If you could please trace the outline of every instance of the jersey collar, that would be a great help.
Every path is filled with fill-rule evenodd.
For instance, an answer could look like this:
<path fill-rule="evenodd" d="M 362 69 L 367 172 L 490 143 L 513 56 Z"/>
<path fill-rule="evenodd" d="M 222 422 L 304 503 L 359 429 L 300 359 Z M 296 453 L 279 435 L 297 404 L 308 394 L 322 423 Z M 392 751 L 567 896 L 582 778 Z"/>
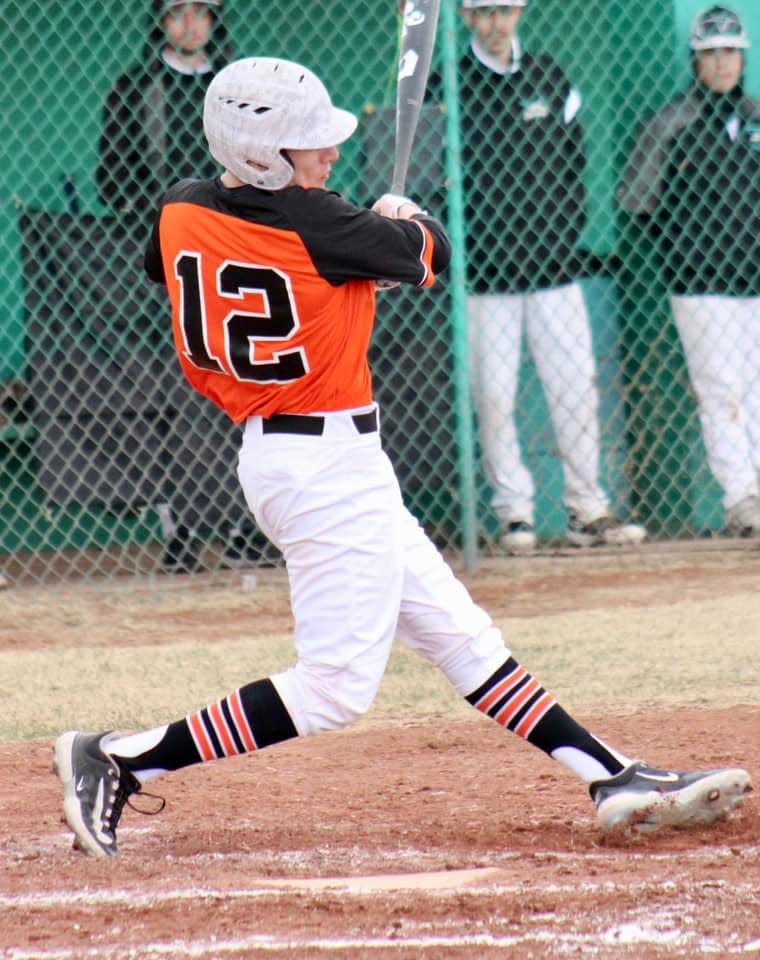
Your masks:
<path fill-rule="evenodd" d="M 171 48 L 165 48 L 161 53 L 162 58 L 167 65 L 177 72 L 188 75 L 209 73 L 212 69 L 212 66 L 208 59 L 204 57 L 197 66 L 190 66 L 178 56 L 174 52 Z"/>

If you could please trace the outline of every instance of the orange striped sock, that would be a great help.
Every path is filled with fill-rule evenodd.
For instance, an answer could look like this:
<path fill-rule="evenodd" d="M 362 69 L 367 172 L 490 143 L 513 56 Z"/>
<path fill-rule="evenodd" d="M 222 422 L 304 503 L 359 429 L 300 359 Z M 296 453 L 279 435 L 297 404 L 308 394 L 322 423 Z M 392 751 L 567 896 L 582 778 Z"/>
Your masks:
<path fill-rule="evenodd" d="M 254 682 L 236 690 L 221 700 L 168 725 L 159 740 L 150 744 L 141 754 L 124 757 L 118 754 L 120 762 L 128 769 L 137 774 L 141 771 L 173 771 L 190 765 L 253 751 L 296 736 L 297 731 L 285 706 L 272 682 L 268 678 Z"/>
<path fill-rule="evenodd" d="M 465 699 L 478 710 L 551 756 L 560 748 L 571 747 L 598 762 L 611 776 L 621 771 L 624 765 L 608 748 L 573 719 L 530 673 L 513 658 L 509 657 L 486 682 Z"/>
<path fill-rule="evenodd" d="M 509 658 L 480 688 L 466 698 L 474 707 L 517 735 L 529 740 L 532 732 L 549 710 L 555 705 L 556 701 L 523 666 L 519 665 L 513 658 Z"/>
<path fill-rule="evenodd" d="M 221 700 L 187 716 L 186 723 L 201 760 L 208 761 L 245 753 L 297 736 L 297 732 L 291 718 L 271 681 L 267 679 L 254 682 L 236 690 Z"/>

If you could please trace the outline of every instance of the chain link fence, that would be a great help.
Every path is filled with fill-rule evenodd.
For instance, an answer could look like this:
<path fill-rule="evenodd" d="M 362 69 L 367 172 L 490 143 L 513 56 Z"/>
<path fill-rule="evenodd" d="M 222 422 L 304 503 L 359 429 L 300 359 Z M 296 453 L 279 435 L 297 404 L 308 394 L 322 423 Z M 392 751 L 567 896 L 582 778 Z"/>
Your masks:
<path fill-rule="evenodd" d="M 650 540 L 759 533 L 760 405 L 760 105 L 760 10 L 747 0 L 731 5 L 756 47 L 739 46 L 741 97 L 734 86 L 709 106 L 698 92 L 699 58 L 688 47 L 693 1 L 533 0 L 522 10 L 515 41 L 507 43 L 491 7 L 467 12 L 444 0 L 434 66 L 408 182 L 409 193 L 446 221 L 457 250 L 453 269 L 434 290 L 382 292 L 371 356 L 386 448 L 395 463 L 407 503 L 444 549 L 500 549 L 500 538 L 518 521 L 533 529 L 539 547 L 565 543 L 569 529 L 606 513 L 645 527 Z M 203 94 L 214 70 L 231 59 L 256 53 L 299 60 L 323 77 L 336 102 L 360 115 L 359 131 L 342 149 L 331 187 L 366 205 L 390 187 L 400 12 L 394 1 L 174 4 L 112 0 L 5 0 L 0 17 L 6 98 L 0 125 L 0 566 L 10 580 L 52 582 L 65 578 L 277 564 L 281 559 L 248 516 L 235 476 L 238 429 L 184 383 L 174 353 L 166 295 L 142 275 L 142 253 L 157 198 L 179 176 L 212 176 L 200 122 Z M 194 40 L 179 20 L 192 13 L 207 22 L 209 38 L 200 56 L 188 56 Z"/>

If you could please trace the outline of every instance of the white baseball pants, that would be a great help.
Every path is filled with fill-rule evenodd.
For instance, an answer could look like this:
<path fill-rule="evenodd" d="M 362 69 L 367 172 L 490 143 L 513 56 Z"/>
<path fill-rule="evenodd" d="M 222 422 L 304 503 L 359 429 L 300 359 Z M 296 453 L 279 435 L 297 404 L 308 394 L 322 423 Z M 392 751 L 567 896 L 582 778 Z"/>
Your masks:
<path fill-rule="evenodd" d="M 238 471 L 247 502 L 263 532 L 281 549 L 287 566 L 295 625 L 296 666 L 271 678 L 301 735 L 344 726 L 368 711 L 380 686 L 395 636 L 440 668 L 463 697 L 481 685 L 509 655 L 501 634 L 486 612 L 477 606 L 405 506 L 390 462 L 381 447 L 379 432 L 359 434 L 351 415 L 365 411 L 325 413 L 323 436 L 264 433 L 261 417 L 250 417 L 245 428 Z"/>
<path fill-rule="evenodd" d="M 760 297 L 705 296 L 671 296 L 671 308 L 683 347 L 691 381 L 696 397 L 708 461 L 714 476 L 724 491 L 724 506 L 729 509 L 747 496 L 759 495 L 758 474 L 760 470 Z"/>
<path fill-rule="evenodd" d="M 520 521 L 534 522 L 534 482 L 522 459 L 515 418 L 523 329 L 546 397 L 563 465 L 566 506 L 587 522 L 608 513 L 609 501 L 599 483 L 600 453 L 597 389 L 589 318 L 582 292 L 576 283 L 548 290 L 517 295 L 503 294 L 469 296 L 468 305 L 473 391 L 478 414 L 485 468 L 494 492 L 493 508 L 503 522 Z"/>

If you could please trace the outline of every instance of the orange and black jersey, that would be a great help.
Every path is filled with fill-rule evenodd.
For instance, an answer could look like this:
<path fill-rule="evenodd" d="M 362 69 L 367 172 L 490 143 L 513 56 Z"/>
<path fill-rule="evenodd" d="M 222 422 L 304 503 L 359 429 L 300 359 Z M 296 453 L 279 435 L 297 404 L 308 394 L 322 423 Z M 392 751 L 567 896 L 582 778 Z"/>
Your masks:
<path fill-rule="evenodd" d="M 175 343 L 184 372 L 192 385 L 240 423 L 249 415 L 324 412 L 361 407 L 373 401 L 367 354 L 375 316 L 375 280 L 387 279 L 428 287 L 448 264 L 451 250 L 444 229 L 437 220 L 424 214 L 407 221 L 389 219 L 349 203 L 334 192 L 293 186 L 273 193 L 251 187 L 227 188 L 218 180 L 183 180 L 170 189 L 162 202 L 145 256 L 145 269 L 152 280 L 167 284 L 172 306 Z"/>

